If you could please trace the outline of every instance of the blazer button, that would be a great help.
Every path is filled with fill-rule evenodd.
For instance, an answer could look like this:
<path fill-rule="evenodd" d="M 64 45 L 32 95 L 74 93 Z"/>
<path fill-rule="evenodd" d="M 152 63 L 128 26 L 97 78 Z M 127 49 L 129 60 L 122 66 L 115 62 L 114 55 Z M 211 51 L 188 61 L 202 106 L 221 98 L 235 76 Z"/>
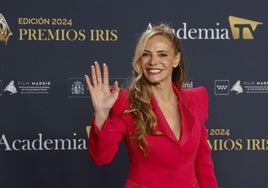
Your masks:
<path fill-rule="evenodd" d="M 176 175 L 176 171 L 172 170 L 168 171 L 168 176 L 171 177 L 175 177 Z"/>

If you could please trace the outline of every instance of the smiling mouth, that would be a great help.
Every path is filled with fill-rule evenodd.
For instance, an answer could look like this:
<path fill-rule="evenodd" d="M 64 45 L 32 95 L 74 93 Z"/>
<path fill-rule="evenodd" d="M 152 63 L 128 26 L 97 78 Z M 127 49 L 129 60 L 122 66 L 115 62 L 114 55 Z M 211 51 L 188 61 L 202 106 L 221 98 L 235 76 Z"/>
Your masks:
<path fill-rule="evenodd" d="M 146 70 L 150 73 L 157 74 L 155 73 L 159 73 L 163 70 L 159 69 L 148 69 Z"/>

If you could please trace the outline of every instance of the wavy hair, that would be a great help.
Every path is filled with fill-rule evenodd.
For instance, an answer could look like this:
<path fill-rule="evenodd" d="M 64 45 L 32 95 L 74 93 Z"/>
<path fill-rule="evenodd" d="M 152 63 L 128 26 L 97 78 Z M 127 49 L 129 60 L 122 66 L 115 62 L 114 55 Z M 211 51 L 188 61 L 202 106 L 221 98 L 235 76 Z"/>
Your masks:
<path fill-rule="evenodd" d="M 179 66 L 173 69 L 172 76 L 172 80 L 175 85 L 180 88 L 182 87 L 185 77 L 185 65 L 183 60 L 181 47 L 178 38 L 172 29 L 166 24 L 160 24 L 149 29 L 142 33 L 138 41 L 135 52 L 132 64 L 133 68 L 133 77 L 129 88 L 129 92 L 130 110 L 127 111 L 127 113 L 132 113 L 136 125 L 136 129 L 134 133 L 130 138 L 132 144 L 135 142 L 146 157 L 150 148 L 146 140 L 147 134 L 156 135 L 162 134 L 155 130 L 157 119 L 155 114 L 152 109 L 151 104 L 151 95 L 152 93 L 149 81 L 145 77 L 142 70 L 141 65 L 141 58 L 144 51 L 145 46 L 148 40 L 152 37 L 156 35 L 160 35 L 165 37 L 171 42 L 174 49 L 175 54 L 181 52 L 181 57 L 180 61 Z"/>

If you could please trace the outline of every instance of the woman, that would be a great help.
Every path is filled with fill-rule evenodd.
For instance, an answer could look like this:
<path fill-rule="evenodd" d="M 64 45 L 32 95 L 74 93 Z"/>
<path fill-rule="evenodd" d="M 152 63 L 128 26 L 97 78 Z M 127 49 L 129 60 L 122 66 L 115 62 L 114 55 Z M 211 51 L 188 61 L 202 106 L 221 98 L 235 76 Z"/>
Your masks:
<path fill-rule="evenodd" d="M 207 131 L 204 124 L 207 118 L 208 96 L 205 89 L 201 87 L 189 89 L 181 89 L 185 75 L 185 68 L 178 39 L 169 26 L 162 24 L 145 31 L 140 38 L 137 45 L 133 61 L 134 77 L 132 82 L 128 90 L 120 89 L 116 81 L 112 89 L 109 88 L 108 77 L 108 68 L 106 64 L 103 64 L 103 75 L 97 62 L 91 66 L 91 79 L 87 76 L 85 76 L 89 89 L 94 111 L 94 116 L 89 141 L 89 153 L 94 163 L 98 165 L 103 165 L 111 162 L 115 154 L 118 150 L 118 145 L 123 139 L 126 143 L 130 160 L 130 171 L 124 188 L 217 188 L 217 182 L 214 173 L 214 169 L 210 149 L 207 143 Z"/>

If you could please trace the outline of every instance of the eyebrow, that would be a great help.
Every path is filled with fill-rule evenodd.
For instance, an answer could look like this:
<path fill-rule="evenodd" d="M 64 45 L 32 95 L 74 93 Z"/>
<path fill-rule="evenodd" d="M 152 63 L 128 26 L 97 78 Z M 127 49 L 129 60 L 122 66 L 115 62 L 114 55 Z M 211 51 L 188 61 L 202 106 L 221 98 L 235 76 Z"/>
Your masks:
<path fill-rule="evenodd" d="M 162 52 L 167 53 L 169 53 L 165 50 L 158 50 L 157 53 L 164 53 Z M 144 52 L 148 52 L 151 53 L 149 50 L 144 50 Z"/>
<path fill-rule="evenodd" d="M 161 53 L 165 52 L 163 53 L 169 53 L 165 50 L 159 50 L 156 52 Z"/>

